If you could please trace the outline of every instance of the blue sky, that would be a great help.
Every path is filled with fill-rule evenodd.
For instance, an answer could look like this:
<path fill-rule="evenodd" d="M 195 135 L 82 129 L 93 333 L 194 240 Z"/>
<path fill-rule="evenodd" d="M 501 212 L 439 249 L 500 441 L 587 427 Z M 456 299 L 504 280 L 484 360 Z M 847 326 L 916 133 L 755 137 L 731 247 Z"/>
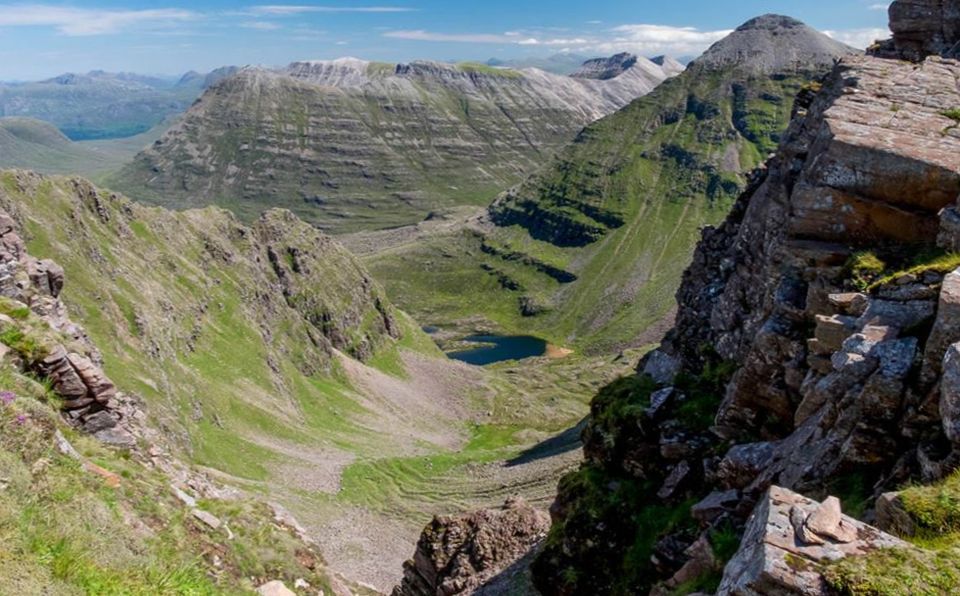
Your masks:
<path fill-rule="evenodd" d="M 487 0 L 480 2 L 449 0 L 391 0 L 307 2 L 264 4 L 204 0 L 184 1 L 104 0 L 96 2 L 11 3 L 0 0 L 0 80 L 27 80 L 95 69 L 172 75 L 193 69 L 203 71 L 224 65 L 278 65 L 301 59 L 326 59 L 345 56 L 387 61 L 407 61 L 416 59 L 467 60 L 505 59 L 565 52 L 594 56 L 629 51 L 648 56 L 664 53 L 691 57 L 750 17 L 771 11 L 791 15 L 848 43 L 862 47 L 874 38 L 886 36 L 887 2 L 856 0 L 756 1 L 750 0 Z"/>

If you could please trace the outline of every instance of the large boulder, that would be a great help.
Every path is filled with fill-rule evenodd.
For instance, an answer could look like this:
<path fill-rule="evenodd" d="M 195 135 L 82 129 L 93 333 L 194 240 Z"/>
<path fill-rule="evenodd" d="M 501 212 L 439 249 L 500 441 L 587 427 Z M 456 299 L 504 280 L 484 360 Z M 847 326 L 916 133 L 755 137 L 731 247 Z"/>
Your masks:
<path fill-rule="evenodd" d="M 821 571 L 822 562 L 863 555 L 880 548 L 911 548 L 908 544 L 897 538 L 840 513 L 839 502 L 832 498 L 820 503 L 783 488 L 772 486 L 757 506 L 748 522 L 740 548 L 725 568 L 718 596 L 732 595 L 745 596 L 776 594 L 781 596 L 825 594 L 829 591 Z"/>
<path fill-rule="evenodd" d="M 473 593 L 528 553 L 545 537 L 550 525 L 549 514 L 532 507 L 518 496 L 507 500 L 502 508 L 482 510 L 457 516 L 437 516 L 423 531 L 413 558 L 405 563 L 403 580 L 392 592 L 392 596 L 448 596 Z"/>
<path fill-rule="evenodd" d="M 960 0 L 897 0 L 889 7 L 890 28 L 893 33 L 893 44 L 899 55 L 910 60 L 920 60 L 929 55 L 938 55 L 955 56 L 960 46 Z"/>

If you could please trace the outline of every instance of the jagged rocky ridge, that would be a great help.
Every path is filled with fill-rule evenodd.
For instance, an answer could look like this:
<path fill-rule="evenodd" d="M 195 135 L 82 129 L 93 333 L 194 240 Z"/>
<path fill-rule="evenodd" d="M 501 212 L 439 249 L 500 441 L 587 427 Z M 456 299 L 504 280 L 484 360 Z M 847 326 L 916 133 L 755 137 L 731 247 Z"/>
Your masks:
<path fill-rule="evenodd" d="M 583 434 L 586 463 L 560 483 L 552 532 L 533 567 L 537 587 L 546 594 L 714 591 L 723 594 L 810 594 L 857 590 L 861 581 L 876 589 L 897 580 L 870 581 L 872 575 L 922 568 L 920 550 L 840 515 L 836 500 L 826 499 L 820 506 L 785 489 L 794 489 L 819 499 L 838 492 L 846 505 L 892 532 L 913 524 L 896 495 L 880 495 L 910 483 L 939 481 L 957 467 L 956 433 L 959 273 L 956 203 L 960 190 L 960 142 L 955 115 L 960 102 L 960 64 L 934 56 L 918 64 L 872 57 L 850 58 L 837 65 L 817 95 L 799 99 L 795 117 L 773 159 L 756 174 L 722 226 L 706 229 L 676 299 L 681 311 L 661 347 L 643 360 L 639 376 L 612 384 L 593 400 L 591 420 Z M 860 567 L 849 577 L 838 559 L 883 556 L 883 546 L 902 549 L 878 568 Z M 937 571 L 919 578 L 913 589 L 935 591 L 950 588 L 951 571 Z M 891 10 L 892 30 L 902 32 L 913 26 L 898 20 L 913 3 L 895 2 Z M 897 37 L 887 46 L 906 56 L 917 47 Z M 949 39 L 923 44 L 924 54 L 952 45 Z M 935 3 L 936 14 L 952 14 L 957 2 Z"/>
<path fill-rule="evenodd" d="M 390 64 L 347 59 L 324 62 L 297 62 L 278 70 L 247 68 L 213 86 L 164 137 L 137 157 L 114 183 L 132 196 L 178 207 L 218 203 L 251 218 L 267 207 L 285 207 L 326 229 L 341 230 L 384 227 L 419 221 L 432 209 L 456 204 L 488 202 L 496 191 L 515 182 L 572 137 L 581 127 L 647 93 L 668 76 L 660 66 L 642 58 L 630 57 L 630 65 L 601 80 L 590 76 L 564 77 L 533 69 L 519 71 L 474 64 L 457 65 L 429 62 Z"/>

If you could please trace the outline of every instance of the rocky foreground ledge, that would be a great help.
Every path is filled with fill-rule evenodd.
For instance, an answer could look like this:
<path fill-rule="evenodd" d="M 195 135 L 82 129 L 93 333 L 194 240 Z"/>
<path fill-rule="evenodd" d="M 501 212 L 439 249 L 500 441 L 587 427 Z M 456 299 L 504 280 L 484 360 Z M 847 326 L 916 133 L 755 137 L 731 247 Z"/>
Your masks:
<path fill-rule="evenodd" d="M 906 542 L 841 513 L 839 500 L 831 496 L 821 504 L 784 488 L 772 486 L 749 518 L 739 549 L 726 567 L 717 595 L 822 594 L 831 592 L 822 574 L 823 562 L 834 562 L 846 557 L 862 555 L 878 548 L 910 548 Z"/>

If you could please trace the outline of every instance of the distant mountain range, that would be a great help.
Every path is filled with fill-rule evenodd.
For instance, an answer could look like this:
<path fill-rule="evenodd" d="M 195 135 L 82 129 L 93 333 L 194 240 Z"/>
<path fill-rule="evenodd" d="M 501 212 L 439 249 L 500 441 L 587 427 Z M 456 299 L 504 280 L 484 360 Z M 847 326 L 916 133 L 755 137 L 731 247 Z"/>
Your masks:
<path fill-rule="evenodd" d="M 501 191 L 541 165 L 584 126 L 623 107 L 678 71 L 675 62 L 660 64 L 623 53 L 598 63 L 589 62 L 574 76 L 560 76 L 537 69 L 518 70 L 473 63 L 414 62 L 409 64 L 377 63 L 348 58 L 331 61 L 297 62 L 280 69 L 246 68 L 210 87 L 178 123 L 110 183 L 133 197 L 177 208 L 216 203 L 251 219 L 267 207 L 283 206 L 325 229 L 339 232 L 396 226 L 420 221 L 433 209 L 462 204 L 485 205 Z"/>
<path fill-rule="evenodd" d="M 46 80 L 34 82 L 0 83 L 0 117 L 9 116 L 33 118 L 52 124 L 71 140 L 84 140 L 128 137 L 147 131 L 171 116 L 184 112 L 205 88 L 235 71 L 236 67 L 225 67 L 206 74 L 190 73 L 180 78 L 165 78 L 128 73 L 112 73 L 96 70 L 85 74 L 67 73 Z"/>
<path fill-rule="evenodd" d="M 571 74 L 580 68 L 584 63 L 593 57 L 575 54 L 559 53 L 546 57 L 536 57 L 504 59 L 491 58 L 485 62 L 490 66 L 512 68 L 516 69 L 535 68 L 556 74 L 567 75 Z"/>
<path fill-rule="evenodd" d="M 505 59 L 491 58 L 485 62 L 488 66 L 505 67 L 517 69 L 535 68 L 556 74 L 571 75 L 583 68 L 586 62 L 604 61 L 609 59 L 601 57 L 598 58 L 571 53 L 559 53 L 546 57 L 536 57 Z M 682 71 L 687 60 L 677 60 L 671 57 L 657 56 L 649 60 L 662 66 L 664 61 L 668 62 L 667 69 L 678 67 L 677 72 Z"/>

